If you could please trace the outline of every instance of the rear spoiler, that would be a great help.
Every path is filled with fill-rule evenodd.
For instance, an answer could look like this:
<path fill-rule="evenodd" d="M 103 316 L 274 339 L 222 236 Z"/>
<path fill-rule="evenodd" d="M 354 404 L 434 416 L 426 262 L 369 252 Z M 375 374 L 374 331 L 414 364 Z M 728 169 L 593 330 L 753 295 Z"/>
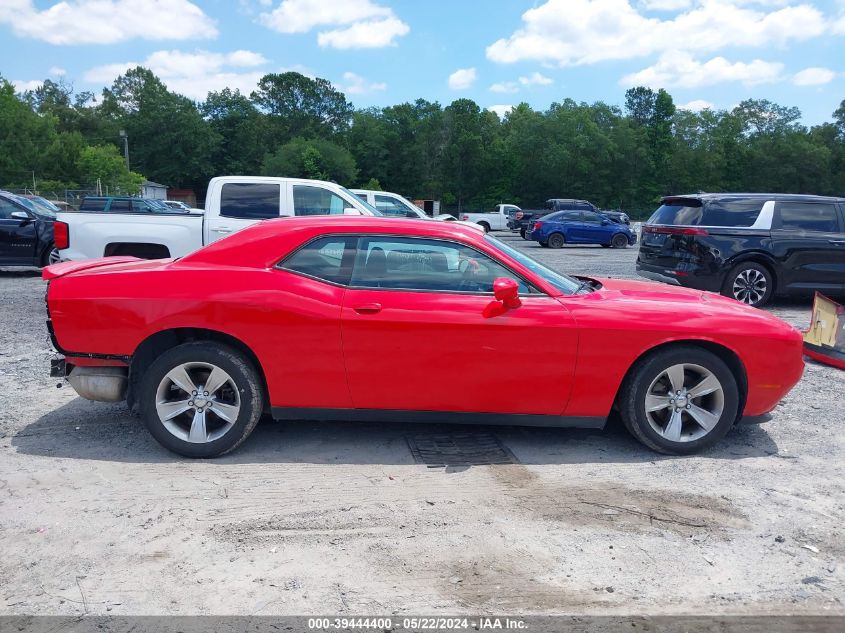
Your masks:
<path fill-rule="evenodd" d="M 42 278 L 45 280 L 50 280 L 84 270 L 88 270 L 105 266 L 140 261 L 140 258 L 129 256 L 113 256 L 109 257 L 80 261 L 71 261 L 63 262 L 46 267 L 42 271 Z"/>
<path fill-rule="evenodd" d="M 815 360 L 845 370 L 845 307 L 817 292 L 815 295 L 810 325 L 804 336 L 804 354 Z"/>

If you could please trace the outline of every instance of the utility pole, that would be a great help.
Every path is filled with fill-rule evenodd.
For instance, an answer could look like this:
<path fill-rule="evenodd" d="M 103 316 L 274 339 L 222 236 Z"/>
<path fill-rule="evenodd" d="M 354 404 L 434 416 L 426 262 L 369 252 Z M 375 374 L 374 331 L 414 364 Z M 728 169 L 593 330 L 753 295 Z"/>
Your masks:
<path fill-rule="evenodd" d="M 124 154 L 126 165 L 128 171 L 130 170 L 129 157 L 128 136 L 125 130 L 120 130 L 119 134 L 122 139 L 123 137 L 124 143 Z"/>

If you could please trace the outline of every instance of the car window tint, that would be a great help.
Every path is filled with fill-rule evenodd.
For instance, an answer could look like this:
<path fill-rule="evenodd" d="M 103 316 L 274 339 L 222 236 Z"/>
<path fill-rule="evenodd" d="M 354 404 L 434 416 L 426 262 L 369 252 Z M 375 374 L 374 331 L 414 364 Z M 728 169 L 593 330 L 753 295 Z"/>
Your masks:
<path fill-rule="evenodd" d="M 408 211 L 404 206 L 392 197 L 383 195 L 374 195 L 375 207 L 385 215 L 405 217 Z"/>
<path fill-rule="evenodd" d="M 122 212 L 130 210 L 130 200 L 122 200 L 112 199 L 110 207 L 110 211 L 115 212 Z"/>
<path fill-rule="evenodd" d="M 131 202 L 132 207 L 132 211 L 137 212 L 145 212 L 149 210 L 147 206 L 143 201 L 139 200 L 135 200 Z M 112 208 L 114 208 L 115 201 Z"/>
<path fill-rule="evenodd" d="M 344 199 L 327 189 L 321 187 L 302 185 L 293 185 L 294 211 L 295 215 L 336 215 L 343 214 L 344 207 L 348 206 Z"/>
<path fill-rule="evenodd" d="M 266 219 L 280 216 L 280 185 L 269 183 L 225 183 L 222 187 L 221 193 L 220 216 L 248 219 Z"/>
<path fill-rule="evenodd" d="M 574 211 L 568 211 L 560 214 L 558 220 L 563 221 L 579 221 L 581 216 L 580 212 Z"/>
<path fill-rule="evenodd" d="M 595 224 L 599 224 L 602 222 L 603 218 L 597 214 L 592 212 L 583 212 L 583 222 Z"/>
<path fill-rule="evenodd" d="M 84 198 L 79 208 L 80 211 L 104 211 L 106 207 L 107 200 L 102 198 Z"/>
<path fill-rule="evenodd" d="M 526 283 L 506 268 L 489 257 L 467 246 L 452 242 L 414 238 L 372 237 L 360 239 L 351 284 L 356 287 L 451 292 L 467 292 L 492 293 L 495 278 L 508 277 L 518 282 L 521 293 L 528 293 L 529 289 Z"/>
<path fill-rule="evenodd" d="M 840 228 L 835 207 L 831 204 L 792 202 L 778 202 L 778 208 L 780 215 L 780 225 L 782 229 L 822 232 L 838 232 Z"/>
<path fill-rule="evenodd" d="M 765 202 L 763 199 L 735 199 L 733 200 L 714 200 L 705 202 L 699 224 L 706 226 L 735 227 L 749 227 L 753 225 L 760 213 Z"/>
<path fill-rule="evenodd" d="M 13 203 L 9 201 L 4 198 L 0 197 L 0 219 L 10 219 L 13 212 L 18 211 L 22 211 L 22 209 Z"/>
<path fill-rule="evenodd" d="M 334 283 L 345 285 L 349 283 L 355 253 L 354 246 L 356 239 L 333 236 L 315 240 L 301 248 L 280 264 L 280 268 L 296 272 Z"/>

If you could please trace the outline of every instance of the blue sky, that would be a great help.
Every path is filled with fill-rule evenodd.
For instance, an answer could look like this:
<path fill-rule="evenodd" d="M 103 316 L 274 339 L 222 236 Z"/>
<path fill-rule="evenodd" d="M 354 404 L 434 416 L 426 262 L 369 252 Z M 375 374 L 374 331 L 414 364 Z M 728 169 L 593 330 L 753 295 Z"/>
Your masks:
<path fill-rule="evenodd" d="M 65 78 L 78 90 L 98 91 L 131 64 L 150 66 L 172 89 L 199 100 L 210 90 L 228 86 L 248 92 L 263 73 L 294 70 L 331 80 L 358 107 L 390 105 L 422 97 L 446 104 L 463 96 L 501 112 L 523 100 L 539 110 L 565 98 L 622 105 L 625 88 L 640 84 L 667 88 L 679 106 L 729 108 L 746 98 L 766 98 L 781 104 L 799 106 L 808 125 L 826 121 L 845 96 L 845 0 L 278 0 L 0 0 L 0 73 L 22 90 L 46 78 Z"/>

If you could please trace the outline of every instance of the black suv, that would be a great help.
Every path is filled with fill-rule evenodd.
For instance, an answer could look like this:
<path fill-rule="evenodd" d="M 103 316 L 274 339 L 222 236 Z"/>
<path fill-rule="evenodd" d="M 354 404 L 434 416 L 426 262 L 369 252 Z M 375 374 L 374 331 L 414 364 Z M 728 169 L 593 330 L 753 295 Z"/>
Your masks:
<path fill-rule="evenodd" d="M 836 295 L 845 293 L 845 198 L 784 194 L 737 194 L 723 193 L 667 197 L 643 227 L 637 264 L 638 274 L 649 279 L 716 292 L 754 306 L 762 306 L 774 295 L 792 295 L 811 294 L 815 291 Z"/>
<path fill-rule="evenodd" d="M 41 205 L 37 205 L 28 199 L 5 191 L 0 191 L 0 266 L 46 266 L 59 261 L 58 251 L 54 245 L 54 229 L 55 213 L 50 209 Z"/>

